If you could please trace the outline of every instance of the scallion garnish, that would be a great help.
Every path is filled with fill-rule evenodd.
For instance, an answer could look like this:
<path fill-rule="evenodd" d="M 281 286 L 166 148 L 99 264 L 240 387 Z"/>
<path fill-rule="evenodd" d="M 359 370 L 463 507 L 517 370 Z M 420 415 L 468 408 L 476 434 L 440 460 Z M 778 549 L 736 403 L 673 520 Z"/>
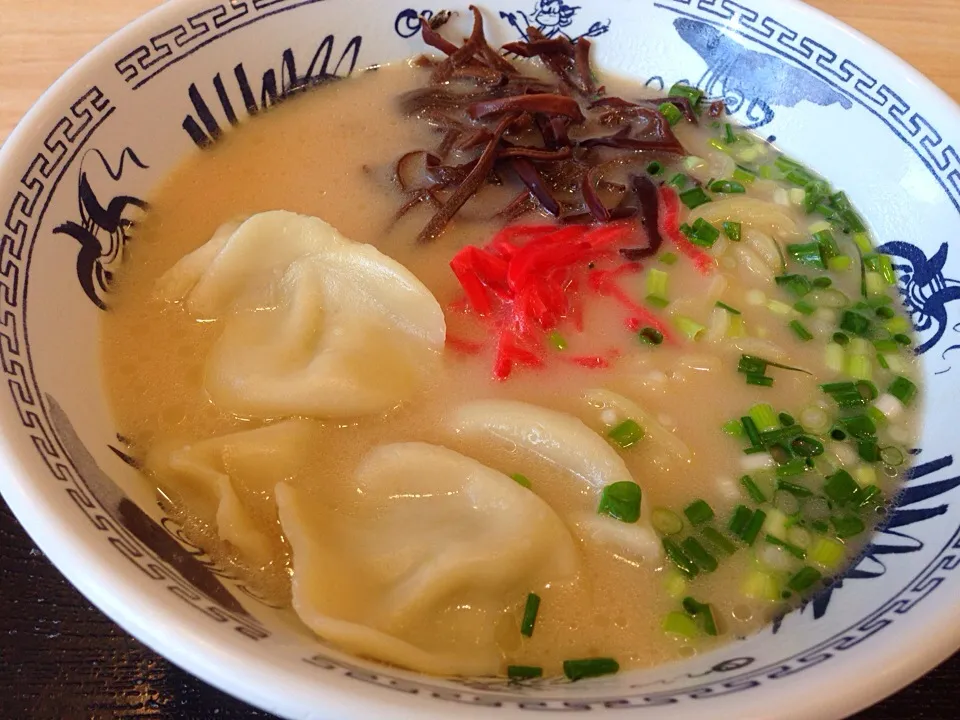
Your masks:
<path fill-rule="evenodd" d="M 530 489 L 532 486 L 531 481 L 524 475 L 520 473 L 515 473 L 510 475 L 511 479 L 512 479 L 518 484 L 526 488 Z"/>
<path fill-rule="evenodd" d="M 629 523 L 636 523 L 640 516 L 642 497 L 641 488 L 633 481 L 619 481 L 606 486 L 602 490 L 601 497 L 598 507 L 598 513 L 607 515 L 622 522 Z"/>
<path fill-rule="evenodd" d="M 608 437 L 616 444 L 623 449 L 630 448 L 638 442 L 644 437 L 644 429 L 635 421 L 629 418 L 612 428 L 608 433 Z"/>
<path fill-rule="evenodd" d="M 776 489 L 784 491 L 800 498 L 812 497 L 813 491 L 806 487 L 785 480 L 779 477 L 776 483 Z"/>
<path fill-rule="evenodd" d="M 710 604 L 701 603 L 688 596 L 682 601 L 682 605 L 686 613 L 701 620 L 704 631 L 707 635 L 714 636 L 718 636 L 718 630 Z"/>
<path fill-rule="evenodd" d="M 800 300 L 793 304 L 793 309 L 805 315 L 811 315 L 816 311 L 816 307 L 810 303 L 804 300 Z"/>
<path fill-rule="evenodd" d="M 692 244 L 707 248 L 712 247 L 720 235 L 720 231 L 701 217 L 696 219 L 691 227 L 685 233 Z"/>
<path fill-rule="evenodd" d="M 906 406 L 910 404 L 917 393 L 917 387 L 912 381 L 899 375 L 888 387 L 888 392 L 899 400 Z"/>
<path fill-rule="evenodd" d="M 699 573 L 697 566 L 694 562 L 683 550 L 676 542 L 667 538 L 663 538 L 662 544 L 667 557 L 687 579 L 691 579 L 697 576 Z"/>
<path fill-rule="evenodd" d="M 753 516 L 752 510 L 743 505 L 738 505 L 735 509 L 728 526 L 729 531 L 736 536 L 741 537 L 748 524 Z"/>
<path fill-rule="evenodd" d="M 749 415 L 761 435 L 766 432 L 779 428 L 779 420 L 777 415 L 771 405 L 764 403 L 760 403 L 751 407 L 749 411 Z"/>
<path fill-rule="evenodd" d="M 712 572 L 716 570 L 718 566 L 717 560 L 703 546 L 696 538 L 688 537 L 682 541 L 681 546 L 686 555 L 694 561 L 699 568 L 705 572 Z"/>
<path fill-rule="evenodd" d="M 808 469 L 807 463 L 805 458 L 797 458 L 789 459 L 789 452 L 779 445 L 771 448 L 772 455 L 776 449 L 780 449 L 788 459 L 783 462 L 777 467 L 776 472 L 778 478 L 794 477 L 805 473 Z"/>
<path fill-rule="evenodd" d="M 521 634 L 528 638 L 532 636 L 539 608 L 542 599 L 535 593 L 529 593 L 525 605 L 521 626 Z"/>
<path fill-rule="evenodd" d="M 703 189 L 699 187 L 694 187 L 679 194 L 679 198 L 688 209 L 693 209 L 707 203 L 711 202 L 711 199 Z"/>
<path fill-rule="evenodd" d="M 788 244 L 786 248 L 788 254 L 797 262 L 803 265 L 816 268 L 821 270 L 826 269 L 826 262 L 823 256 L 823 250 L 819 242 L 811 242 L 800 244 Z"/>
<path fill-rule="evenodd" d="M 665 508 L 655 508 L 651 514 L 651 523 L 656 531 L 662 535 L 668 536 L 677 534 L 683 530 L 683 521 L 677 514 L 670 510 Z"/>
<path fill-rule="evenodd" d="M 756 510 L 750 518 L 743 530 L 738 536 L 748 545 L 753 545 L 762 528 L 767 516 L 765 512 L 761 510 Z"/>
<path fill-rule="evenodd" d="M 645 302 L 648 304 L 658 308 L 658 309 L 662 309 L 666 308 L 670 304 L 669 300 L 660 296 L 650 294 L 645 297 Z"/>
<path fill-rule="evenodd" d="M 802 341 L 808 341 L 813 339 L 813 334 L 798 320 L 794 320 L 789 323 L 789 326 L 796 336 Z"/>
<path fill-rule="evenodd" d="M 845 539 L 858 535 L 865 530 L 865 523 L 859 518 L 852 515 L 840 516 L 831 518 L 831 522 L 838 538 Z"/>
<path fill-rule="evenodd" d="M 701 533 L 706 540 L 724 555 L 729 556 L 736 552 L 737 547 L 713 527 L 708 526 L 702 529 Z"/>
<path fill-rule="evenodd" d="M 737 141 L 737 137 L 734 131 L 733 125 L 730 123 L 724 123 L 724 140 L 727 145 L 733 144 Z"/>
<path fill-rule="evenodd" d="M 805 566 L 792 577 L 787 583 L 787 587 L 796 592 L 800 593 L 807 590 L 822 578 L 822 573 L 811 567 Z"/>
<path fill-rule="evenodd" d="M 750 441 L 752 447 L 762 447 L 762 442 L 759 430 L 751 416 L 743 416 L 740 421 Z"/>
<path fill-rule="evenodd" d="M 741 194 L 746 192 L 746 189 L 743 184 L 734 180 L 716 180 L 709 185 L 710 191 L 723 194 Z"/>
<path fill-rule="evenodd" d="M 844 331 L 860 336 L 864 336 L 868 334 L 872 324 L 869 318 L 850 310 L 845 310 L 841 318 L 840 327 Z"/>
<path fill-rule="evenodd" d="M 719 308 L 723 309 L 730 313 L 734 315 L 741 315 L 741 311 L 740 311 L 725 303 L 721 301 L 716 301 L 715 306 Z"/>
<path fill-rule="evenodd" d="M 665 633 L 678 635 L 691 639 L 695 637 L 699 634 L 699 629 L 695 621 L 685 612 L 674 611 L 667 614 L 663 622 L 662 627 Z"/>
<path fill-rule="evenodd" d="M 664 102 L 657 108 L 671 126 L 677 125 L 684 118 L 682 111 L 677 106 L 670 102 Z"/>
<path fill-rule="evenodd" d="M 678 190 L 682 190 L 688 184 L 688 180 L 687 176 L 682 173 L 676 173 L 666 184 L 672 186 Z"/>
<path fill-rule="evenodd" d="M 700 498 L 691 503 L 684 509 L 684 513 L 689 521 L 694 526 L 703 524 L 714 518 L 714 512 L 710 505 L 705 501 Z"/>
<path fill-rule="evenodd" d="M 765 537 L 765 541 L 770 544 L 780 547 L 795 557 L 802 560 L 806 558 L 806 553 L 804 549 L 768 533 Z"/>
<path fill-rule="evenodd" d="M 539 678 L 543 675 L 543 670 L 541 667 L 533 666 L 511 665 L 507 667 L 507 677 L 512 680 L 519 680 Z"/>
<path fill-rule="evenodd" d="M 706 330 L 705 326 L 685 316 L 674 316 L 673 321 L 678 330 L 679 330 L 691 340 L 697 340 L 702 333 Z"/>
<path fill-rule="evenodd" d="M 765 495 L 753 479 L 748 475 L 744 475 L 740 480 L 741 485 L 742 485 L 751 499 L 758 504 L 766 502 L 767 499 Z"/>
<path fill-rule="evenodd" d="M 657 161 L 653 161 L 647 165 L 646 171 L 649 175 L 654 176 L 659 176 L 664 172 L 664 168 L 663 164 Z"/>
<path fill-rule="evenodd" d="M 669 252 L 663 252 L 659 257 L 660 262 L 666 265 L 673 265 L 678 261 L 678 257 L 675 253 Z"/>
<path fill-rule="evenodd" d="M 746 377 L 746 384 L 756 386 L 769 387 L 773 385 L 774 381 L 772 377 L 762 375 L 748 374 Z"/>
<path fill-rule="evenodd" d="M 825 450 L 823 445 L 820 441 L 813 437 L 805 435 L 801 435 L 791 441 L 790 446 L 791 450 L 797 455 L 804 458 L 810 458 L 819 456 L 823 454 Z"/>
<path fill-rule="evenodd" d="M 784 287 L 794 295 L 799 298 L 803 297 L 811 291 L 813 287 L 808 277 L 800 274 L 788 274 L 774 277 L 777 285 Z"/>
<path fill-rule="evenodd" d="M 680 83 L 675 83 L 670 89 L 668 93 L 668 97 L 684 97 L 688 99 L 692 107 L 696 110 L 704 95 L 704 91 L 692 86 Z"/>
<path fill-rule="evenodd" d="M 552 331 L 548 337 L 548 341 L 556 350 L 561 351 L 565 350 L 568 346 L 565 338 L 557 331 Z"/>
<path fill-rule="evenodd" d="M 727 221 L 722 223 L 722 228 L 725 235 L 732 241 L 737 242 L 741 241 L 742 235 L 742 223 Z"/>
<path fill-rule="evenodd" d="M 827 477 L 824 483 L 823 490 L 824 494 L 832 501 L 841 505 L 846 503 L 858 492 L 859 488 L 858 484 L 846 470 L 841 469 Z"/>
<path fill-rule="evenodd" d="M 572 681 L 576 681 L 582 679 L 618 673 L 619 669 L 619 665 L 617 661 L 611 658 L 589 658 L 585 659 L 568 660 L 563 662 L 563 668 L 565 676 Z"/>
<path fill-rule="evenodd" d="M 652 327 L 646 327 L 637 332 L 640 341 L 650 345 L 657 346 L 662 344 L 664 340 L 662 332 Z"/>

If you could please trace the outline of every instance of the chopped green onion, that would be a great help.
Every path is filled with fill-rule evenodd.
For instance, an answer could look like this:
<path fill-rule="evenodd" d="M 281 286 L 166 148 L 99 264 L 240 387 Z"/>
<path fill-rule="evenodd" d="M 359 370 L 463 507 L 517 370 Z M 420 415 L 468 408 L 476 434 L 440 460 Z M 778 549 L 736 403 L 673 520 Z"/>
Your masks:
<path fill-rule="evenodd" d="M 858 439 L 866 439 L 874 437 L 877 431 L 875 423 L 870 417 L 865 414 L 860 414 L 845 418 L 841 421 L 848 434 Z"/>
<path fill-rule="evenodd" d="M 662 627 L 664 632 L 692 639 L 699 634 L 699 628 L 694 620 L 685 612 L 674 611 L 669 613 L 664 619 Z"/>
<path fill-rule="evenodd" d="M 724 140 L 727 145 L 733 144 L 737 141 L 737 137 L 734 131 L 733 125 L 730 123 L 724 123 Z"/>
<path fill-rule="evenodd" d="M 683 550 L 676 542 L 667 538 L 663 538 L 662 544 L 667 557 L 687 579 L 691 579 L 697 576 L 699 573 L 697 566 L 694 562 Z"/>
<path fill-rule="evenodd" d="M 816 307 L 810 303 L 804 300 L 800 300 L 793 304 L 793 309 L 802 314 L 807 315 L 812 315 L 816 311 Z"/>
<path fill-rule="evenodd" d="M 684 509 L 684 513 L 691 524 L 695 526 L 705 523 L 714 518 L 714 511 L 707 502 L 701 499 L 697 499 Z"/>
<path fill-rule="evenodd" d="M 759 487 L 749 475 L 744 475 L 740 480 L 741 485 L 742 485 L 751 499 L 758 504 L 766 502 L 767 498 Z"/>
<path fill-rule="evenodd" d="M 695 220 L 691 228 L 686 234 L 691 242 L 696 245 L 707 248 L 712 247 L 720 235 L 720 231 L 701 217 Z"/>
<path fill-rule="evenodd" d="M 650 345 L 657 346 L 663 343 L 664 337 L 660 331 L 652 327 L 645 327 L 637 333 L 640 340 L 645 343 Z"/>
<path fill-rule="evenodd" d="M 735 509 L 728 526 L 728 530 L 734 535 L 740 537 L 746 528 L 753 516 L 752 510 L 743 505 L 738 505 Z"/>
<path fill-rule="evenodd" d="M 813 493 L 809 488 L 778 478 L 776 484 L 776 488 L 789 493 L 799 498 L 811 497 Z"/>
<path fill-rule="evenodd" d="M 669 274 L 656 268 L 653 268 L 648 271 L 646 279 L 646 285 L 647 293 L 665 298 L 668 296 L 668 286 Z"/>
<path fill-rule="evenodd" d="M 840 254 L 836 241 L 832 233 L 828 230 L 822 230 L 813 234 L 813 239 L 820 244 L 824 260 L 827 260 Z"/>
<path fill-rule="evenodd" d="M 845 346 L 849 344 L 850 340 L 849 336 L 841 332 L 835 332 L 832 338 L 833 342 L 841 346 Z"/>
<path fill-rule="evenodd" d="M 857 451 L 860 458 L 871 463 L 879 462 L 881 458 L 879 446 L 875 438 L 866 438 L 857 440 Z"/>
<path fill-rule="evenodd" d="M 582 679 L 618 673 L 619 669 L 619 665 L 617 661 L 611 658 L 589 658 L 585 659 L 568 660 L 563 662 L 563 668 L 565 676 L 572 681 L 576 681 Z"/>
<path fill-rule="evenodd" d="M 804 474 L 808 470 L 806 458 L 798 458 L 788 459 L 777 467 L 776 472 L 778 478 L 783 478 L 792 477 Z M 789 457 L 789 452 L 785 454 Z"/>
<path fill-rule="evenodd" d="M 831 538 L 821 537 L 814 542 L 809 554 L 809 559 L 818 565 L 829 570 L 834 570 L 838 569 L 845 556 L 845 546 L 841 543 Z"/>
<path fill-rule="evenodd" d="M 688 614 L 698 618 L 703 622 L 704 631 L 707 635 L 714 636 L 719 635 L 718 630 L 710 604 L 700 603 L 691 597 L 686 597 L 682 602 L 683 608 Z"/>
<path fill-rule="evenodd" d="M 563 336 L 557 331 L 552 331 L 548 337 L 548 341 L 556 350 L 561 351 L 565 350 L 568 347 L 567 342 Z"/>
<path fill-rule="evenodd" d="M 808 458 L 820 456 L 824 453 L 824 447 L 822 443 L 815 438 L 806 435 L 802 435 L 791 441 L 790 446 L 791 450 L 797 455 L 801 457 Z"/>
<path fill-rule="evenodd" d="M 686 555 L 694 561 L 699 568 L 705 572 L 712 572 L 716 570 L 718 566 L 716 559 L 710 554 L 696 538 L 688 537 L 681 544 L 682 548 Z"/>
<path fill-rule="evenodd" d="M 674 253 L 670 252 L 663 252 L 659 257 L 660 262 L 666 265 L 672 265 L 676 263 L 679 257 Z"/>
<path fill-rule="evenodd" d="M 737 242 L 741 241 L 742 235 L 742 223 L 727 221 L 722 223 L 722 228 L 725 235 L 732 241 Z"/>
<path fill-rule="evenodd" d="M 820 244 L 816 242 L 802 244 L 791 244 L 787 245 L 786 249 L 789 255 L 798 263 L 819 269 L 825 269 L 826 265 L 823 255 L 823 250 Z"/>
<path fill-rule="evenodd" d="M 744 185 L 739 182 L 732 180 L 717 180 L 712 183 L 709 186 L 710 191 L 723 194 L 741 194 L 746 192 Z"/>
<path fill-rule="evenodd" d="M 839 256 L 831 257 L 827 262 L 827 267 L 830 271 L 837 272 L 844 272 L 848 270 L 852 261 L 850 257 L 845 255 L 837 255 Z"/>
<path fill-rule="evenodd" d="M 773 385 L 775 380 L 771 377 L 753 374 L 748 374 L 746 377 L 746 384 L 756 386 L 769 387 Z"/>
<path fill-rule="evenodd" d="M 662 535 L 675 535 L 682 531 L 683 527 L 683 521 L 677 514 L 670 510 L 665 508 L 656 508 L 652 511 L 651 518 L 651 523 L 656 531 Z"/>
<path fill-rule="evenodd" d="M 881 494 L 880 488 L 876 485 L 870 484 L 861 488 L 853 499 L 852 504 L 858 508 L 862 508 L 873 503 L 880 504 L 876 502 L 879 499 L 882 503 L 882 498 L 878 498 Z"/>
<path fill-rule="evenodd" d="M 529 593 L 526 602 L 521 627 L 521 634 L 528 638 L 532 636 L 537 616 L 541 601 L 541 599 L 536 593 Z"/>
<path fill-rule="evenodd" d="M 853 537 L 860 534 L 865 530 L 865 525 L 861 519 L 855 516 L 850 515 L 848 516 L 840 516 L 831 518 L 831 522 L 838 538 L 843 539 Z"/>
<path fill-rule="evenodd" d="M 598 514 L 604 514 L 626 523 L 635 523 L 639 520 L 642 498 L 642 490 L 634 481 L 619 481 L 606 486 L 603 489 L 598 507 Z"/>
<path fill-rule="evenodd" d="M 647 165 L 646 171 L 649 175 L 654 176 L 658 176 L 662 174 L 664 170 L 663 164 L 657 161 L 653 161 Z"/>
<path fill-rule="evenodd" d="M 771 405 L 764 403 L 760 403 L 751 407 L 749 411 L 749 416 L 753 421 L 758 431 L 762 433 L 779 428 L 779 419 Z"/>
<path fill-rule="evenodd" d="M 742 591 L 745 596 L 756 599 L 760 599 L 770 601 L 777 601 L 781 600 L 781 592 L 779 587 L 775 578 L 765 572 L 758 570 L 754 570 L 747 577 L 744 583 Z"/>
<path fill-rule="evenodd" d="M 732 175 L 733 179 L 746 185 L 752 184 L 757 179 L 757 174 L 742 165 L 736 165 Z"/>
<path fill-rule="evenodd" d="M 907 335 L 902 333 L 898 333 L 893 336 L 894 341 L 899 345 L 906 347 L 912 345 L 912 339 Z"/>
<path fill-rule="evenodd" d="M 526 488 L 530 489 L 532 485 L 531 481 L 524 475 L 520 473 L 515 473 L 510 475 L 511 479 L 512 479 L 518 484 Z"/>
<path fill-rule="evenodd" d="M 512 680 L 519 680 L 539 678 L 543 675 L 543 670 L 541 667 L 533 666 L 511 665 L 507 667 L 507 677 Z"/>
<path fill-rule="evenodd" d="M 762 445 L 760 433 L 753 419 L 749 416 L 745 416 L 741 418 L 741 423 L 753 447 L 757 447 Z"/>
<path fill-rule="evenodd" d="M 706 330 L 705 326 L 691 319 L 684 316 L 676 316 L 673 321 L 677 328 L 679 330 L 691 340 L 697 340 L 702 333 Z"/>
<path fill-rule="evenodd" d="M 647 295 L 645 300 L 648 304 L 661 309 L 666 308 L 670 304 L 668 299 L 654 295 Z"/>
<path fill-rule="evenodd" d="M 880 459 L 887 465 L 895 467 L 902 465 L 905 459 L 903 453 L 899 448 L 892 446 L 881 448 L 880 453 Z"/>
<path fill-rule="evenodd" d="M 787 274 L 785 275 L 780 275 L 775 278 L 777 285 L 785 287 L 789 291 L 800 299 L 810 292 L 813 286 L 807 276 L 799 274 Z"/>
<path fill-rule="evenodd" d="M 739 536 L 747 545 L 752 545 L 756 539 L 766 520 L 767 514 L 761 510 L 756 510 L 753 514 L 743 531 Z"/>
<path fill-rule="evenodd" d="M 824 494 L 831 500 L 839 504 L 843 504 L 849 501 L 859 490 L 859 486 L 849 473 L 845 470 L 841 469 L 826 478 L 823 488 Z"/>
<path fill-rule="evenodd" d="M 704 91 L 692 86 L 680 83 L 675 83 L 670 89 L 668 93 L 668 97 L 684 97 L 688 99 L 695 110 L 704 96 Z"/>
<path fill-rule="evenodd" d="M 742 437 L 745 433 L 742 423 L 738 420 L 734 419 L 726 422 L 722 427 L 723 433 L 736 437 Z"/>
<path fill-rule="evenodd" d="M 608 437 L 621 448 L 626 449 L 634 445 L 644 437 L 644 429 L 635 421 L 628 418 L 616 426 L 608 432 Z"/>
<path fill-rule="evenodd" d="M 799 320 L 794 320 L 789 323 L 789 326 L 794 333 L 800 340 L 805 341 L 812 340 L 814 336 L 810 332 Z"/>
<path fill-rule="evenodd" d="M 695 187 L 680 193 L 679 197 L 685 206 L 691 210 L 695 208 L 712 201 L 711 199 L 703 189 L 699 187 Z"/>
<path fill-rule="evenodd" d="M 848 310 L 843 313 L 840 324 L 841 329 L 859 336 L 864 336 L 869 332 L 871 325 L 871 321 L 867 318 L 853 311 Z"/>
<path fill-rule="evenodd" d="M 817 570 L 809 566 L 805 566 L 792 577 L 787 583 L 787 587 L 796 592 L 800 593 L 806 591 L 817 582 L 822 579 L 822 574 Z"/>
<path fill-rule="evenodd" d="M 679 190 L 683 190 L 689 182 L 687 176 L 682 173 L 678 173 L 669 180 L 667 184 L 674 187 Z"/>
<path fill-rule="evenodd" d="M 899 375 L 888 387 L 888 392 L 899 400 L 907 407 L 917 394 L 917 387 L 912 381 Z"/>
<path fill-rule="evenodd" d="M 895 315 L 895 310 L 888 305 L 883 305 L 876 308 L 875 313 L 879 318 L 884 319 L 892 319 Z"/>
<path fill-rule="evenodd" d="M 669 125 L 674 126 L 678 124 L 684 117 L 682 111 L 677 106 L 670 102 L 663 102 L 658 108 L 659 112 L 663 115 L 669 124 Z"/>
<path fill-rule="evenodd" d="M 765 541 L 769 544 L 780 547 L 790 554 L 797 558 L 802 560 L 806 558 L 806 553 L 804 549 L 796 546 L 773 535 L 768 533 L 765 537 Z"/>
<path fill-rule="evenodd" d="M 796 420 L 790 414 L 785 412 L 778 413 L 778 419 L 782 427 L 788 427 L 792 426 L 796 424 Z"/>
<path fill-rule="evenodd" d="M 704 538 L 726 556 L 732 555 L 738 548 L 732 543 L 717 530 L 713 527 L 707 526 L 701 532 Z"/>
<path fill-rule="evenodd" d="M 741 311 L 740 311 L 725 303 L 721 301 L 716 301 L 715 306 L 725 310 L 730 313 L 734 315 L 741 315 Z"/>

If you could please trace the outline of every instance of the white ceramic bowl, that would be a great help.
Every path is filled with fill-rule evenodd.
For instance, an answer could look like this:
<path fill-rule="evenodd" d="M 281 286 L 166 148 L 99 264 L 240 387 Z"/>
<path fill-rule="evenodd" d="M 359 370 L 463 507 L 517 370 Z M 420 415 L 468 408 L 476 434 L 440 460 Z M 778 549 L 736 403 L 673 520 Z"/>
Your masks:
<path fill-rule="evenodd" d="M 889 522 L 844 581 L 774 628 L 684 663 L 572 684 L 551 679 L 521 690 L 499 681 L 445 681 L 364 662 L 326 648 L 283 612 L 268 607 L 215 567 L 163 518 L 146 483 L 113 451 L 120 448 L 101 387 L 97 343 L 100 306 L 109 305 L 108 277 L 127 238 L 125 218 L 175 163 L 260 108 L 270 95 L 324 73 L 340 73 L 405 57 L 424 49 L 415 34 L 417 11 L 402 0 L 175 0 L 136 22 L 96 49 L 49 89 L 0 152 L 0 358 L 8 392 L 0 396 L 0 491 L 39 546 L 76 586 L 125 629 L 194 674 L 252 704 L 290 718 L 519 718 L 557 711 L 591 710 L 647 718 L 838 718 L 877 700 L 923 673 L 960 646 L 960 483 L 952 468 L 960 384 L 957 324 L 960 317 L 960 214 L 960 113 L 955 105 L 909 66 L 832 19 L 791 0 L 620 0 L 568 6 L 558 0 L 499 0 L 483 3 L 492 39 L 506 42 L 530 21 L 550 33 L 596 36 L 598 65 L 661 86 L 684 78 L 725 99 L 739 121 L 753 126 L 849 192 L 902 273 L 902 285 L 921 336 L 927 394 L 924 430 L 916 468 Z"/>

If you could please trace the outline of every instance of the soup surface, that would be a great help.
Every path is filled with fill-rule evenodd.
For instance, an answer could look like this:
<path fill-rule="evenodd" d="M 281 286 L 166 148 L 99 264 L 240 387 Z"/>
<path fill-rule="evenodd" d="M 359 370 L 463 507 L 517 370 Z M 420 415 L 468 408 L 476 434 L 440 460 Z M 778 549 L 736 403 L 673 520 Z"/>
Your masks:
<path fill-rule="evenodd" d="M 760 140 L 703 112 L 697 124 L 680 119 L 673 128 L 684 155 L 639 154 L 611 183 L 638 172 L 659 187 L 661 224 L 673 199 L 685 234 L 638 261 L 614 248 L 579 263 L 578 309 L 542 332 L 537 357 L 504 359 L 495 318 L 480 316 L 450 262 L 465 246 L 483 248 L 506 227 L 555 224 L 535 210 L 512 222 L 493 215 L 520 188 L 513 177 L 476 195 L 432 243 L 415 240 L 435 210 L 427 201 L 395 220 L 404 199 L 390 180 L 399 155 L 438 144 L 436 126 L 401 110 L 398 97 L 423 86 L 430 70 L 403 63 L 310 90 L 257 117 L 178 167 L 155 193 L 116 281 L 102 328 L 104 376 L 120 431 L 188 535 L 273 603 L 292 607 L 323 638 L 360 654 L 435 674 L 578 675 L 570 659 L 613 659 L 624 669 L 671 661 L 753 632 L 844 569 L 894 496 L 915 427 L 909 330 L 884 261 L 872 253 L 867 236 L 804 206 L 819 181 Z M 198 294 L 243 240 L 250 299 L 221 312 L 202 309 Z M 251 399 L 235 380 L 284 343 L 293 322 L 307 323 L 294 352 L 268 366 L 285 380 Z M 294 235 L 326 257 L 291 274 L 281 251 Z M 403 267 L 372 273 L 365 261 L 338 260 L 364 242 Z M 360 293 L 335 307 L 300 290 L 316 272 L 321 287 Z M 216 237 L 217 261 L 202 258 L 183 293 L 183 258 Z M 349 241 L 296 215 L 259 216 L 257 228 L 236 223 L 275 209 L 323 219 Z M 406 294 L 377 299 L 367 311 L 364 299 L 404 281 Z M 388 388 L 357 410 L 353 397 L 378 383 Z M 626 219 L 631 247 L 652 229 Z M 394 319 L 413 313 L 417 331 L 395 331 Z M 646 93 L 624 84 L 618 95 L 639 100 Z M 634 517 L 634 487 L 642 488 L 640 518 Z M 697 206 L 688 191 L 699 188 L 708 202 Z M 318 412 L 299 409 L 316 395 Z M 403 268 L 424 285 L 412 287 Z"/>

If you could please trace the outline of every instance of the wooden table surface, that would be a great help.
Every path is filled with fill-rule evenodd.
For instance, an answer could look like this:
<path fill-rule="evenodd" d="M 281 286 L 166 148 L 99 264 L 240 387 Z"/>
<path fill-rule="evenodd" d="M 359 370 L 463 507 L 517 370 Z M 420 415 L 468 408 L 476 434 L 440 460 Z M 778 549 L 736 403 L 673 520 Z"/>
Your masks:
<path fill-rule="evenodd" d="M 184 674 L 123 633 L 78 595 L 41 556 L 0 502 L 0 664 L 0 718 L 209 718 L 267 718 Z M 0 143 L 39 95 L 66 69 L 101 40 L 147 10 L 160 4 L 158 0 L 0 0 Z M 956 99 L 960 101 L 960 0 L 808 0 L 811 4 L 846 21 L 910 62 Z M 960 655 L 902 693 L 857 717 L 861 720 L 939 720 L 957 716 L 960 703 Z"/>

